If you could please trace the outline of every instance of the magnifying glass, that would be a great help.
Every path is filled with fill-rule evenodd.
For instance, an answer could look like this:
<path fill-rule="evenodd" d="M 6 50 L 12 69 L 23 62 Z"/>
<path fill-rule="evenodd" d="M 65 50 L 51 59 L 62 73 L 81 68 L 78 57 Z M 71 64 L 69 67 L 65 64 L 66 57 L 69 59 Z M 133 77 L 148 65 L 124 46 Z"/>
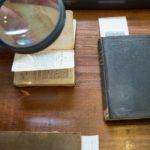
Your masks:
<path fill-rule="evenodd" d="M 60 34 L 64 26 L 65 20 L 65 9 L 62 0 L 0 0 L 0 46 L 8 48 L 11 50 L 15 52 L 24 54 L 28 53 L 32 53 L 40 51 L 44 49 L 54 42 Z"/>

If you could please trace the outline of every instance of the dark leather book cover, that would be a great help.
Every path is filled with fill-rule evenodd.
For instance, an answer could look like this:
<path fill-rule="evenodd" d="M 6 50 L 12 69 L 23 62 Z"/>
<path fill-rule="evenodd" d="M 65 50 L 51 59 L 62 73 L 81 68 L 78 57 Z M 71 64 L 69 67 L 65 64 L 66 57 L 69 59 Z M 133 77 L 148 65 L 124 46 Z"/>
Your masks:
<path fill-rule="evenodd" d="M 81 136 L 77 134 L 73 134 L 57 133 L 48 133 L 28 132 L 1 132 L 0 135 L 0 150 L 81 150 Z"/>
<path fill-rule="evenodd" d="M 114 37 L 106 37 L 102 38 L 99 42 L 99 46 L 100 58 L 102 70 L 101 69 L 102 75 L 102 79 L 104 106 L 104 115 L 106 120 L 114 120 L 135 119 L 139 119 L 150 118 L 150 36 L 118 36 Z"/>
<path fill-rule="evenodd" d="M 134 9 L 139 8 L 137 9 L 141 8 L 143 9 L 150 8 L 150 1 L 148 0 L 64 0 L 64 3 L 66 7 L 66 9 Z"/>

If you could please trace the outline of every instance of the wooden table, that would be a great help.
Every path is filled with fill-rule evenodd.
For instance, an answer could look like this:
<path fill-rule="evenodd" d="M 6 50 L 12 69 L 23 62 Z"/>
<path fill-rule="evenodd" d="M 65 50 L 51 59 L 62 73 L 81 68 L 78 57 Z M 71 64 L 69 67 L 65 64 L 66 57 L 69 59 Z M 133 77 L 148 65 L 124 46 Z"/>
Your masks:
<path fill-rule="evenodd" d="M 150 10 L 121 10 L 116 11 L 106 10 L 100 11 L 74 11 L 74 15 L 77 20 L 77 31 L 75 51 L 76 53 L 76 87 L 50 87 L 16 88 L 12 85 L 13 75 L 10 71 L 13 58 L 13 53 L 0 51 L 0 82 L 1 86 L 0 91 L 0 131 L 49 131 L 72 132 L 78 132 L 84 135 L 92 135 L 96 134 L 100 135 L 100 150 L 150 150 L 150 120 L 128 121 L 119 121 L 106 123 L 103 118 L 102 100 L 100 71 L 98 57 L 97 43 L 99 36 L 99 32 L 97 18 L 107 16 L 127 16 L 129 26 L 130 34 L 150 34 Z"/>

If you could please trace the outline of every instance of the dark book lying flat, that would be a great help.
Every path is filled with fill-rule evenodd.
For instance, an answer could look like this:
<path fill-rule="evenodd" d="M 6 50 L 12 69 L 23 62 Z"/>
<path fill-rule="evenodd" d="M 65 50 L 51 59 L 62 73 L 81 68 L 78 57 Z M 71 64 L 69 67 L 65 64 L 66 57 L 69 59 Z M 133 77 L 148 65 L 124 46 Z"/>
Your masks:
<path fill-rule="evenodd" d="M 129 9 L 134 8 L 150 8 L 150 1 L 148 0 L 64 0 L 65 5 L 67 9 L 121 9 L 125 8 Z"/>
<path fill-rule="evenodd" d="M 104 108 L 104 114 L 106 120 L 116 120 L 133 119 L 137 119 L 150 118 L 150 36 L 119 36 L 117 37 L 108 37 L 102 38 L 99 42 L 99 46 L 100 58 L 102 70 L 102 84 L 103 88 Z"/>

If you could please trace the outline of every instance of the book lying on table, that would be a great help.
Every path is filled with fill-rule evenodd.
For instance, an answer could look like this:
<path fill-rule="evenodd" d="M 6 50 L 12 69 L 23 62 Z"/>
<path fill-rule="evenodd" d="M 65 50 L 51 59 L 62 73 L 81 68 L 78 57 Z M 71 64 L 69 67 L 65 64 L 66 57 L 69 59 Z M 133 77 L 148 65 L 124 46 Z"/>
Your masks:
<path fill-rule="evenodd" d="M 59 133 L 35 132 L 1 132 L 0 135 L 0 149 L 3 150 L 46 150 L 99 150 L 99 137 L 95 135 L 96 136 L 82 136 L 78 134 L 72 133 Z"/>
<path fill-rule="evenodd" d="M 76 20 L 73 19 L 73 12 L 71 11 L 66 11 L 66 22 L 64 28 L 62 32 L 56 41 L 50 46 L 46 49 L 40 52 L 33 54 L 24 54 L 26 55 L 19 54 L 15 54 L 14 60 L 12 68 L 12 72 L 14 72 L 14 85 L 19 87 L 38 86 L 70 86 L 75 84 L 75 57 L 74 48 L 75 42 L 76 24 Z"/>
<path fill-rule="evenodd" d="M 99 43 L 99 50 L 101 54 L 100 61 L 101 61 L 102 73 L 103 96 L 104 98 L 104 114 L 106 120 L 116 120 L 135 119 L 139 119 L 150 118 L 150 58 L 150 36 L 135 35 L 129 36 L 103 37 Z"/>
<path fill-rule="evenodd" d="M 150 35 L 129 35 L 128 25 L 127 18 L 123 16 L 124 17 L 116 17 L 100 18 L 99 21 L 100 33 L 101 37 L 98 44 L 100 57 L 100 61 L 102 82 L 103 96 L 104 112 L 104 116 L 106 120 L 115 120 L 138 119 L 145 119 L 150 118 L 150 62 Z"/>

